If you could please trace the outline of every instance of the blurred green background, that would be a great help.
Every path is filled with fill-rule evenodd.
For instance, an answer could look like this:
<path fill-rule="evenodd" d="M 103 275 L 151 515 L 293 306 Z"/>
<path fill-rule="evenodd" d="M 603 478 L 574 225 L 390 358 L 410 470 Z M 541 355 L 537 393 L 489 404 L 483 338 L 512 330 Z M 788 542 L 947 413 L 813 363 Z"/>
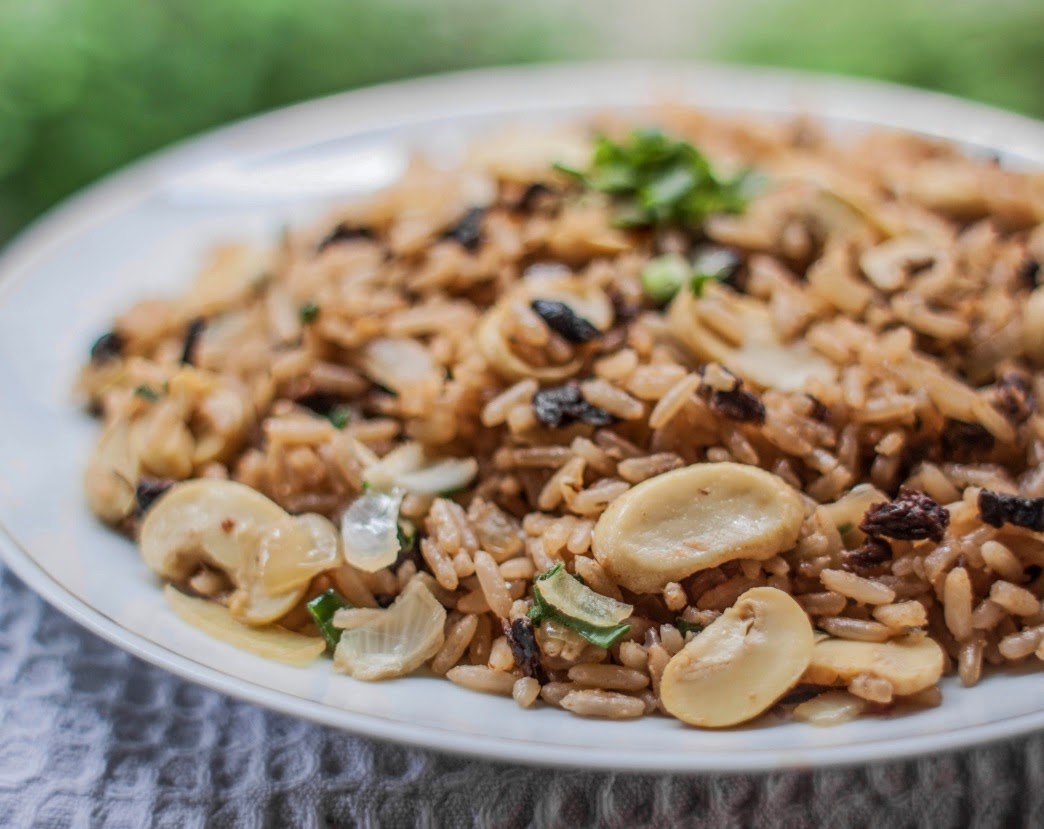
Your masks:
<path fill-rule="evenodd" d="M 137 156 L 208 127 L 289 102 L 388 79 L 481 65 L 603 56 L 691 57 L 772 64 L 871 76 L 942 90 L 1044 117 L 1044 0 L 876 0 L 872 3 L 812 0 L 530 0 L 526 4 L 504 0 L 69 0 L 0 0 L 0 241 L 64 195 Z"/>

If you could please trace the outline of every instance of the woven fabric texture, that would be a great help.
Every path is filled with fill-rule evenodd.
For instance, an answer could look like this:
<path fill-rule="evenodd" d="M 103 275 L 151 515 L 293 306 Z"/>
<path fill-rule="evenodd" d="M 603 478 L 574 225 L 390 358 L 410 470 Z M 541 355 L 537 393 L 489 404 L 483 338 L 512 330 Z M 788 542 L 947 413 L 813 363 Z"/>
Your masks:
<path fill-rule="evenodd" d="M 185 682 L 124 653 L 82 629 L 43 602 L 0 565 L 0 827 L 121 827 L 441 827 L 659 827 L 674 826 L 745 827 L 860 826 L 917 827 L 1044 827 L 1044 734 L 954 754 L 848 769 L 719 776 L 647 775 L 541 769 L 456 757 L 368 740 L 271 712 Z"/>

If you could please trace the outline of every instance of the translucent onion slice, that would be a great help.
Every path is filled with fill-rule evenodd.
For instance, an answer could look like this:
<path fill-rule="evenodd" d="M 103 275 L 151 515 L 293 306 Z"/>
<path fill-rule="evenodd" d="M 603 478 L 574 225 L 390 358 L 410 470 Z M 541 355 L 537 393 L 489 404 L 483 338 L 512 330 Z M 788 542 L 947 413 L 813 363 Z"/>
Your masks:
<path fill-rule="evenodd" d="M 600 594 L 583 585 L 580 581 L 561 568 L 554 571 L 547 577 L 537 581 L 536 585 L 542 599 L 561 614 L 597 627 L 610 627 L 620 623 L 633 613 L 633 606 Z"/>
<path fill-rule="evenodd" d="M 365 492 L 346 509 L 341 518 L 341 534 L 343 541 L 345 557 L 348 563 L 365 572 L 374 572 L 394 564 L 400 549 L 397 524 L 403 493 L 400 489 L 389 493 L 372 489 Z"/>
<path fill-rule="evenodd" d="M 504 334 L 505 324 L 503 318 L 508 311 L 507 305 L 498 305 L 488 310 L 478 325 L 476 333 L 476 343 L 480 352 L 490 367 L 507 380 L 515 381 L 532 377 L 545 382 L 554 382 L 564 380 L 577 372 L 583 363 L 578 357 L 562 365 L 535 366 L 528 363 L 514 352 Z"/>
<path fill-rule="evenodd" d="M 178 617 L 215 638 L 261 657 L 273 659 L 292 665 L 305 665 L 317 658 L 324 652 L 327 643 L 321 638 L 301 635 L 275 626 L 260 628 L 247 626 L 235 620 L 226 608 L 212 601 L 188 596 L 169 585 L 164 589 L 164 594 L 172 610 Z"/>
<path fill-rule="evenodd" d="M 473 458 L 446 458 L 431 463 L 420 469 L 400 474 L 396 479 L 397 484 L 408 491 L 416 494 L 439 495 L 451 494 L 467 487 L 474 479 L 478 471 L 477 461 Z"/>
<path fill-rule="evenodd" d="M 358 680 L 375 680 L 406 675 L 416 669 L 438 652 L 444 641 L 445 610 L 421 580 L 413 579 L 387 610 L 370 612 L 360 624 L 344 631 L 335 652 L 334 666 Z"/>
<path fill-rule="evenodd" d="M 404 338 L 379 338 L 368 343 L 363 352 L 362 368 L 371 379 L 399 394 L 414 393 L 423 390 L 433 393 L 439 388 L 442 372 L 435 363 L 428 349 L 415 340 Z"/>
<path fill-rule="evenodd" d="M 342 558 L 340 538 L 334 525 L 325 517 L 315 514 L 307 514 L 281 522 L 262 535 L 258 556 L 257 577 L 266 595 L 273 596 L 306 585 L 315 575 L 340 565 Z"/>
<path fill-rule="evenodd" d="M 419 469 L 424 465 L 425 457 L 423 446 L 416 442 L 409 442 L 399 446 L 366 468 L 362 480 L 371 487 L 382 490 L 389 490 L 395 485 L 397 477 L 403 473 Z"/>

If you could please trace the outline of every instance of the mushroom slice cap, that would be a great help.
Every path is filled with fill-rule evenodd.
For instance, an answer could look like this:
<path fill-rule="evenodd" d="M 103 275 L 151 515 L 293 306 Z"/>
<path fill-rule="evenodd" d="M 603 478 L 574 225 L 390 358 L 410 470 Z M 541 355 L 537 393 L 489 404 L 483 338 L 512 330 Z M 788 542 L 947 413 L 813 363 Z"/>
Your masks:
<path fill-rule="evenodd" d="M 343 631 L 334 656 L 335 667 L 357 679 L 374 680 L 405 675 L 413 671 L 437 653 L 444 641 L 445 609 L 421 580 L 413 579 L 388 609 L 368 613 L 360 624 Z"/>
<path fill-rule="evenodd" d="M 150 508 L 141 527 L 139 542 L 145 563 L 160 576 L 174 581 L 183 580 L 192 574 L 201 561 L 223 570 L 232 578 L 236 578 L 245 560 L 242 551 L 243 546 L 259 545 L 263 532 L 287 519 L 287 512 L 253 488 L 232 481 L 213 479 L 195 479 L 175 484 Z"/>
<path fill-rule="evenodd" d="M 135 485 L 138 478 L 140 465 L 131 443 L 131 425 L 126 419 L 121 418 L 112 422 L 103 432 L 92 452 L 85 471 L 85 485 L 87 500 L 92 512 L 104 521 L 115 524 L 127 517 L 133 512 L 135 504 Z"/>
<path fill-rule="evenodd" d="M 830 685 L 846 684 L 858 675 L 866 674 L 887 679 L 892 685 L 895 694 L 899 696 L 911 695 L 936 684 L 942 675 L 945 659 L 942 649 L 934 640 L 926 636 L 912 635 L 884 642 L 872 642 L 827 638 L 816 643 L 804 680 L 813 684 Z"/>
<path fill-rule="evenodd" d="M 214 601 L 187 596 L 169 584 L 164 590 L 164 594 L 171 608 L 178 617 L 215 638 L 259 656 L 284 662 L 293 665 L 304 665 L 319 657 L 325 650 L 325 642 L 322 638 L 306 636 L 276 626 L 261 628 L 247 626 L 234 619 L 228 609 Z"/>
<path fill-rule="evenodd" d="M 668 661 L 661 680 L 660 697 L 668 713 L 689 724 L 704 727 L 725 727 L 748 721 L 765 711 L 798 682 L 808 666 L 813 652 L 813 631 L 807 615 L 789 594 L 772 587 L 755 587 L 742 594 L 733 605 Z"/>
<path fill-rule="evenodd" d="M 805 513 L 799 494 L 778 476 L 755 467 L 734 463 L 702 463 L 670 471 L 644 481 L 615 499 L 597 522 L 593 537 L 594 556 L 618 583 L 636 592 L 655 592 L 694 573 L 739 558 L 766 559 L 795 545 Z"/>

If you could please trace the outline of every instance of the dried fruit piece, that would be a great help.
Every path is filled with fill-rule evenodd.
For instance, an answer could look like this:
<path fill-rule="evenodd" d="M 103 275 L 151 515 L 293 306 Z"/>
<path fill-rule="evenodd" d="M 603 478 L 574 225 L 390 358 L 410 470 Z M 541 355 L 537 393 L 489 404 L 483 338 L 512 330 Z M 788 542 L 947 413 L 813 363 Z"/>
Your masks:
<path fill-rule="evenodd" d="M 590 341 L 600 336 L 600 331 L 586 319 L 576 313 L 565 303 L 557 300 L 543 299 L 538 298 L 531 301 L 531 307 L 552 330 L 571 343 L 576 344 L 582 344 Z"/>
<path fill-rule="evenodd" d="M 95 341 L 90 350 L 90 359 L 92 363 L 98 365 L 118 359 L 122 356 L 125 345 L 124 339 L 117 331 L 111 331 L 102 335 Z"/>
<path fill-rule="evenodd" d="M 561 386 L 542 389 L 535 393 L 532 404 L 534 412 L 541 423 L 550 428 L 559 428 L 578 421 L 595 426 L 606 426 L 614 422 L 613 416 L 606 411 L 587 402 L 583 397 L 578 383 L 574 381 Z"/>
<path fill-rule="evenodd" d="M 509 623 L 505 620 L 503 624 L 503 629 L 516 663 L 525 676 L 534 678 L 542 685 L 547 683 L 549 679 L 541 661 L 541 654 L 536 639 L 532 623 L 527 617 L 520 617 Z"/>
<path fill-rule="evenodd" d="M 868 535 L 885 537 L 900 540 L 913 540 L 930 539 L 937 542 L 942 540 L 950 519 L 948 511 L 923 492 L 902 487 L 897 497 L 890 503 L 877 504 L 869 508 L 858 528 Z"/>
<path fill-rule="evenodd" d="M 474 207 L 469 209 L 459 221 L 454 226 L 443 233 L 442 238 L 455 241 L 468 250 L 472 251 L 478 248 L 482 238 L 482 221 L 487 211 L 486 207 Z"/>
<path fill-rule="evenodd" d="M 978 495 L 978 505 L 982 521 L 995 527 L 1000 527 L 1006 523 L 1044 533 L 1044 498 L 1027 498 L 999 493 L 984 488 Z"/>

